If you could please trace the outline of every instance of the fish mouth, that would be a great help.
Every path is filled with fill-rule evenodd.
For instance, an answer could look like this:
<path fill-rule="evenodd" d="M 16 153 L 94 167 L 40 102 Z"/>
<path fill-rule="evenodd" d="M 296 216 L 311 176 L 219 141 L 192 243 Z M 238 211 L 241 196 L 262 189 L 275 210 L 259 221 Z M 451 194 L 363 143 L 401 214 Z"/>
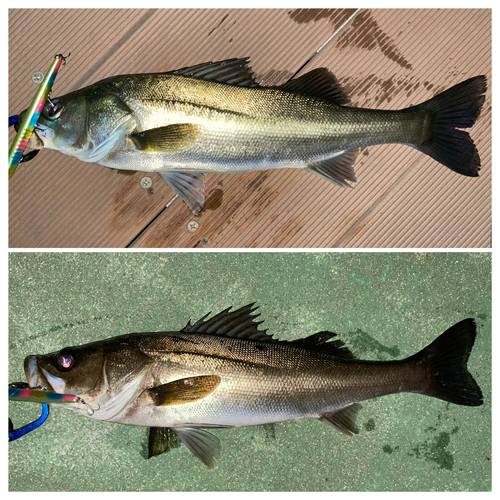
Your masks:
<path fill-rule="evenodd" d="M 39 365 L 38 360 L 36 355 L 25 357 L 24 366 L 25 373 L 30 389 L 34 389 L 62 394 L 68 394 L 70 393 L 65 391 L 65 382 L 60 378 L 51 374 L 45 369 Z M 49 404 L 56 406 L 61 406 L 87 416 L 92 417 L 96 409 L 89 405 L 84 400 L 80 398 L 78 394 L 70 394 L 73 396 L 77 396 L 81 399 L 79 401 L 71 404 L 52 402 Z M 97 410 L 99 409 L 99 405 L 97 405 Z"/>
<path fill-rule="evenodd" d="M 42 123 L 38 121 L 35 126 L 27 145 L 27 149 L 32 149 L 36 150 L 44 147 L 44 139 L 48 137 L 49 133 L 48 131 L 48 127 Z M 21 123 L 27 110 L 20 113 L 18 122 L 13 125 L 17 133 Z"/>
<path fill-rule="evenodd" d="M 64 394 L 65 387 L 65 383 L 62 379 L 51 374 L 45 369 L 39 366 L 37 356 L 32 355 L 25 358 L 24 367 L 26 378 L 29 384 L 30 388 L 34 389 L 34 388 L 47 391 L 55 392 L 60 394 Z"/>
<path fill-rule="evenodd" d="M 47 126 L 43 125 L 44 124 L 37 123 L 30 138 L 28 145 L 31 149 L 40 149 L 44 148 L 44 140 L 48 138 L 49 134 L 49 130 Z"/>
<path fill-rule="evenodd" d="M 30 137 L 29 146 L 32 149 L 42 149 L 44 146 L 44 142 L 42 138 L 39 134 L 39 130 L 35 129 Z"/>

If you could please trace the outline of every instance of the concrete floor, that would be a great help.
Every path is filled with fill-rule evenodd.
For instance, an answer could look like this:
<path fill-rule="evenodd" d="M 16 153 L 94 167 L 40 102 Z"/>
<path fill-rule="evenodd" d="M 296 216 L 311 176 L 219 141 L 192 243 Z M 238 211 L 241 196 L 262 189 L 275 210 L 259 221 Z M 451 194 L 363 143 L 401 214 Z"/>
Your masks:
<path fill-rule="evenodd" d="M 462 407 L 414 394 L 393 395 L 365 402 L 358 418 L 360 434 L 351 439 L 317 420 L 305 420 L 263 426 L 213 431 L 222 441 L 222 453 L 216 471 L 210 471 L 183 446 L 147 461 L 147 429 L 97 422 L 55 407 L 43 427 L 9 445 L 9 489 L 13 491 L 149 491 L 254 490 L 341 491 L 486 491 L 491 489 L 491 253 L 46 253 L 14 253 L 10 255 L 9 382 L 24 380 L 23 359 L 27 354 L 44 353 L 125 333 L 181 329 L 190 318 L 257 301 L 269 332 L 283 339 L 296 339 L 324 329 L 335 330 L 359 358 L 379 360 L 400 359 L 418 351 L 456 322 L 467 317 L 475 318 L 479 331 L 468 365 L 483 392 L 485 404 L 477 408 Z M 24 424 L 39 411 L 36 404 L 11 403 L 8 411 L 16 426 Z"/>

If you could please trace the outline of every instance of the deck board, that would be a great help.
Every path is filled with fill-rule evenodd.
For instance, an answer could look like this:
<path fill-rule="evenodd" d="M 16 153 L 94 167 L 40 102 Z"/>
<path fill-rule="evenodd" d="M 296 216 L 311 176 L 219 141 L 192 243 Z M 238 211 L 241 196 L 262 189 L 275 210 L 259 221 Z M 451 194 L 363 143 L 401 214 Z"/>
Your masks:
<path fill-rule="evenodd" d="M 196 217 L 158 176 L 146 174 L 153 180 L 153 193 L 139 185 L 144 173 L 125 174 L 44 150 L 31 162 L 20 166 L 9 184 L 10 246 L 27 248 L 80 247 L 191 247 L 354 248 L 489 247 L 491 243 L 491 93 L 488 89 L 482 114 L 471 132 L 483 160 L 479 179 L 459 176 L 409 147 L 394 145 L 363 149 L 355 165 L 358 181 L 354 190 L 340 189 L 308 173 L 289 169 L 229 175 L 206 174 L 206 206 Z M 55 52 L 73 53 L 56 80 L 53 95 L 65 93 L 114 74 L 166 71 L 210 60 L 249 56 L 257 79 L 268 86 L 286 82 L 354 12 L 350 10 L 78 10 L 12 9 L 9 15 L 9 112 L 14 115 L 27 106 L 36 88 L 30 79 L 32 72 L 49 66 Z M 418 103 L 471 76 L 485 73 L 491 82 L 491 10 L 382 10 L 363 10 L 304 70 L 325 66 L 333 70 L 351 97 L 352 105 L 395 109 Z M 21 36 L 36 24 L 53 23 L 56 17 L 61 30 L 45 35 L 27 52 Z M 190 233 L 188 225 L 195 219 L 200 228 Z"/>

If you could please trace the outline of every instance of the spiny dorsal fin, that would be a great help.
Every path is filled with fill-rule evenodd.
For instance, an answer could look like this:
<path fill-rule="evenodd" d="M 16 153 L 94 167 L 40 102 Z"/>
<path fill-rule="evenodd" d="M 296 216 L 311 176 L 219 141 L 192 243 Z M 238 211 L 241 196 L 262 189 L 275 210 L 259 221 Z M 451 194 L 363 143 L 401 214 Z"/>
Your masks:
<path fill-rule="evenodd" d="M 283 91 L 295 92 L 310 96 L 324 98 L 338 105 L 344 105 L 349 103 L 350 99 L 334 75 L 326 68 L 317 68 L 303 75 L 296 79 L 287 82 L 279 87 Z"/>
<path fill-rule="evenodd" d="M 251 303 L 237 310 L 230 312 L 231 306 L 209 319 L 205 320 L 211 313 L 207 314 L 192 326 L 190 320 L 187 324 L 181 331 L 181 333 L 206 333 L 215 335 L 262 341 L 273 341 L 272 336 L 268 335 L 266 330 L 261 331 L 257 329 L 258 325 L 262 323 L 254 320 L 261 314 L 250 314 L 258 309 L 258 307 L 254 307 L 255 303 Z"/>
<path fill-rule="evenodd" d="M 148 459 L 166 452 L 175 447 L 180 446 L 180 440 L 173 430 L 171 428 L 163 427 L 150 427 L 148 449 Z"/>
<path fill-rule="evenodd" d="M 172 74 L 190 77 L 244 87 L 259 87 L 258 83 L 253 78 L 250 68 L 248 67 L 249 57 L 239 59 L 235 58 L 216 62 L 208 62 L 189 67 L 184 68 L 167 73 Z"/>
<path fill-rule="evenodd" d="M 298 344 L 302 347 L 307 349 L 332 355 L 345 359 L 355 359 L 355 357 L 346 345 L 338 338 L 330 342 L 327 341 L 337 336 L 337 334 L 329 331 L 322 331 L 304 338 L 292 341 L 292 343 Z"/>
<path fill-rule="evenodd" d="M 326 413 L 320 415 L 319 420 L 327 423 L 333 426 L 338 430 L 349 436 L 360 433 L 359 432 L 356 422 L 357 414 L 362 407 L 359 403 L 353 403 L 351 405 L 339 410 Z"/>

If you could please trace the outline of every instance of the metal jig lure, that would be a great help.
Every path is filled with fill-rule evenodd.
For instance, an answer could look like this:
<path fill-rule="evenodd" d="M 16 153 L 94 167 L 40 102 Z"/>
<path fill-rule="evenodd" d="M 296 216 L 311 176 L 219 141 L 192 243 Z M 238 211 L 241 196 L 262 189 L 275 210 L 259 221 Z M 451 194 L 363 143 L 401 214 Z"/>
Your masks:
<path fill-rule="evenodd" d="M 9 180 L 12 176 L 21 161 L 28 161 L 34 157 L 37 153 L 31 152 L 24 156 L 23 153 L 39 118 L 40 114 L 52 88 L 54 82 L 58 71 L 61 65 L 70 54 L 65 57 L 60 54 L 56 55 L 52 64 L 47 73 L 20 124 L 18 116 L 16 121 L 14 116 L 9 118 L 9 125 L 19 123 L 17 133 L 9 151 Z"/>

